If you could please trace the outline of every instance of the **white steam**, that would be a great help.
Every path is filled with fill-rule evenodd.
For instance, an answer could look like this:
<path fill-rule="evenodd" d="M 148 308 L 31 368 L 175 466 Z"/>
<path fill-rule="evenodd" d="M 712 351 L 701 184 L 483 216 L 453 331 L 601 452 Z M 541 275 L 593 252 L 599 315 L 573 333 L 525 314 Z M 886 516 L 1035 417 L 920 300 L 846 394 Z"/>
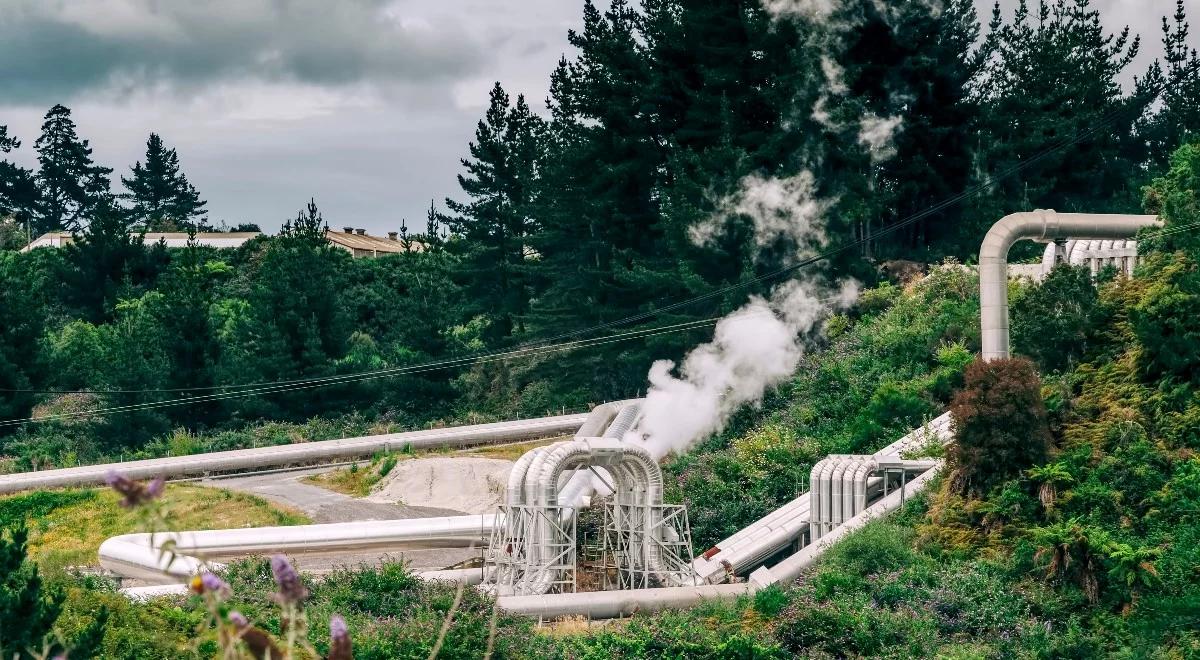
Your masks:
<path fill-rule="evenodd" d="M 736 192 L 718 204 L 717 213 L 691 228 L 690 236 L 698 245 L 711 244 L 724 230 L 726 219 L 732 215 L 748 217 L 752 219 L 756 245 L 760 248 L 770 246 L 783 238 L 799 250 L 813 244 L 822 244 L 825 240 L 823 217 L 832 202 L 816 196 L 816 180 L 811 172 L 804 170 L 793 176 L 780 179 L 751 175 L 742 179 Z"/>
<path fill-rule="evenodd" d="M 824 20 L 832 14 L 837 5 L 837 0 L 762 0 L 762 7 L 776 19 L 780 19 L 792 17 L 802 17 L 817 21 Z"/>
<path fill-rule="evenodd" d="M 722 429 L 734 413 L 744 405 L 760 403 L 768 389 L 781 383 L 793 373 L 805 351 L 800 336 L 812 330 L 831 306 L 846 307 L 856 299 L 858 283 L 846 282 L 834 296 L 822 298 L 820 289 L 809 283 L 793 281 L 777 287 L 768 300 L 757 296 L 718 323 L 712 341 L 694 348 L 684 359 L 676 376 L 672 373 L 676 365 L 668 359 L 655 362 L 649 372 L 650 387 L 643 405 L 643 416 L 636 435 L 645 439 L 654 455 L 685 451 L 692 443 Z"/>
<path fill-rule="evenodd" d="M 901 116 L 879 117 L 872 113 L 861 117 L 858 138 L 858 143 L 867 149 L 873 162 L 878 163 L 892 158 L 896 153 L 894 139 L 902 124 Z"/>
<path fill-rule="evenodd" d="M 745 405 L 759 403 L 767 391 L 792 375 L 804 353 L 805 340 L 833 307 L 845 307 L 856 299 L 859 284 L 850 280 L 828 288 L 811 282 L 795 280 L 777 286 L 767 298 L 754 296 L 744 306 L 719 321 L 712 340 L 693 349 L 678 366 L 671 360 L 656 361 L 649 371 L 649 386 L 637 435 L 655 456 L 686 450 L 692 443 L 724 428 L 732 414 Z M 691 237 L 699 243 L 709 242 L 723 230 L 723 221 L 732 216 L 744 216 L 752 220 L 756 245 L 764 248 L 784 239 L 796 248 L 796 257 L 826 242 L 824 216 L 832 202 L 816 195 L 816 179 L 810 171 L 785 178 L 744 177 L 734 193 L 719 203 L 717 213 L 694 228 Z"/>

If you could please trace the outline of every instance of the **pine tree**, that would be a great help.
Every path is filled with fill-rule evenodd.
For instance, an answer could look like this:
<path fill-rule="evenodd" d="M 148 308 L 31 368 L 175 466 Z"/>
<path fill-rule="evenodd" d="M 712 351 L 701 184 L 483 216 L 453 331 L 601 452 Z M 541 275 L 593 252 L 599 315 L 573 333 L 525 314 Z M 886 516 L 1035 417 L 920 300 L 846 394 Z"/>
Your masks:
<path fill-rule="evenodd" d="M 62 609 L 63 593 L 46 586 L 35 564 L 26 558 L 27 531 L 22 526 L 9 529 L 0 529 L 0 656 L 7 658 L 25 658 L 29 651 L 40 652 L 43 645 Z"/>
<path fill-rule="evenodd" d="M 11 218 L 18 224 L 23 224 L 31 220 L 37 198 L 37 187 L 31 171 L 4 159 L 0 164 L 0 219 Z M 8 153 L 20 147 L 21 143 L 16 137 L 9 135 L 7 126 L 0 124 L 0 153 Z"/>
<path fill-rule="evenodd" d="M 842 3 L 833 37 L 832 55 L 839 61 L 845 94 L 831 102 L 831 111 L 841 112 L 834 126 L 828 128 L 836 144 L 821 173 L 847 187 L 839 192 L 839 207 L 859 216 L 858 237 L 869 240 L 865 253 L 873 257 L 904 256 L 930 249 L 937 255 L 969 252 L 978 232 L 961 226 L 966 216 L 958 205 L 912 223 L 900 233 L 879 241 L 869 239 L 880 231 L 967 188 L 973 155 L 973 137 L 980 125 L 980 109 L 969 88 L 986 60 L 988 48 L 976 48 L 980 27 L 972 0 L 884 4 L 866 0 L 856 0 Z"/>
<path fill-rule="evenodd" d="M 90 211 L 91 220 L 78 234 L 75 241 L 65 248 L 65 258 L 68 268 L 66 274 L 68 301 L 78 308 L 85 319 L 97 323 L 110 319 L 119 298 L 129 296 L 128 286 L 143 284 L 141 269 L 148 259 L 142 236 L 131 232 L 127 214 L 110 198 L 95 203 Z"/>
<path fill-rule="evenodd" d="M 993 185 L 972 211 L 985 218 L 998 218 L 1012 211 L 1035 208 L 1052 208 L 1061 211 L 1136 211 L 1138 197 L 1131 153 L 1132 100 L 1123 95 L 1118 77 L 1138 53 L 1139 41 L 1127 28 L 1117 35 L 1107 34 L 1089 0 L 1040 0 L 1036 15 L 1031 15 L 1027 0 L 1021 0 L 1009 23 L 1004 21 L 998 3 L 993 12 L 991 36 L 995 50 L 979 81 L 985 113 L 985 126 L 980 136 L 976 168 L 976 179 Z M 1086 134 L 1077 144 L 1046 156 L 1022 170 L 1021 176 L 1000 181 L 989 178 L 1024 162 L 1052 146 Z M 1112 118 L 1103 130 L 1085 133 Z"/>
<path fill-rule="evenodd" d="M 39 168 L 36 175 L 39 195 L 35 209 L 35 226 L 38 233 L 64 230 L 77 232 L 86 224 L 89 213 L 109 195 L 111 169 L 96 165 L 92 162 L 92 150 L 87 141 L 79 138 L 69 109 L 61 105 L 55 105 L 47 113 L 35 146 L 38 153 Z"/>
<path fill-rule="evenodd" d="M 460 244 L 465 250 L 461 262 L 461 277 L 472 300 L 478 301 L 477 313 L 485 315 L 490 323 L 489 341 L 501 342 L 521 331 L 530 296 L 526 271 L 528 237 L 535 229 L 532 218 L 533 199 L 543 143 L 543 121 L 532 113 L 522 96 L 513 104 L 501 85 L 497 82 L 491 91 L 489 109 L 477 126 L 475 139 L 469 146 L 471 158 L 460 161 L 468 173 L 458 176 L 459 185 L 470 201 L 445 200 L 450 213 L 444 218 L 450 230 L 464 239 Z"/>
<path fill-rule="evenodd" d="M 159 135 L 152 132 L 148 138 L 144 165 L 140 160 L 131 166 L 131 177 L 121 177 L 122 185 L 129 191 L 120 196 L 128 202 L 131 217 L 145 229 L 152 231 L 176 231 L 189 227 L 201 227 L 207 222 L 206 202 L 201 200 L 197 191 L 180 170 L 178 156 L 175 148 L 167 149 Z"/>
<path fill-rule="evenodd" d="M 1146 98 L 1161 91 L 1159 104 L 1151 104 L 1148 112 L 1139 120 L 1136 133 L 1141 142 L 1145 166 L 1151 175 L 1161 174 L 1168 169 L 1172 153 L 1180 146 L 1195 141 L 1200 134 L 1200 59 L 1195 48 L 1189 46 L 1190 27 L 1187 21 L 1184 0 L 1177 0 L 1176 11 L 1169 21 L 1167 17 L 1162 18 L 1162 37 L 1165 64 L 1156 60 L 1144 76 L 1137 81 L 1134 98 Z"/>

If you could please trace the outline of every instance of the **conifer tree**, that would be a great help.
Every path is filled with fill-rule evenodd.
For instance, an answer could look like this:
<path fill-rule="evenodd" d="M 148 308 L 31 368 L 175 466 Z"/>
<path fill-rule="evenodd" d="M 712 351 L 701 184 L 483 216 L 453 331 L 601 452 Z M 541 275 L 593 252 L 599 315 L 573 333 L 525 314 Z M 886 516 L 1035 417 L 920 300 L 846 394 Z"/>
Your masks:
<path fill-rule="evenodd" d="M 151 133 L 147 141 L 145 162 L 139 161 L 131 166 L 131 177 L 120 177 L 127 192 L 120 196 L 129 203 L 129 211 L 133 220 L 146 230 L 157 231 L 176 231 L 190 227 L 201 227 L 207 222 L 206 202 L 200 199 L 198 192 L 181 171 L 176 149 L 167 149 L 159 135 Z"/>
<path fill-rule="evenodd" d="M 489 319 L 489 341 L 501 342 L 521 331 L 530 296 L 526 267 L 529 235 L 534 231 L 532 208 L 542 145 L 543 122 L 529 108 L 523 96 L 518 97 L 514 105 L 500 83 L 496 83 L 491 91 L 489 109 L 477 126 L 475 139 L 469 146 L 471 158 L 460 161 L 467 172 L 459 175 L 458 182 L 470 201 L 445 200 L 450 213 L 444 219 L 451 231 L 464 239 L 461 266 L 461 277 L 471 298 L 479 303 L 477 311 Z"/>
<path fill-rule="evenodd" d="M 1132 126 L 1136 118 L 1130 106 L 1135 102 L 1123 94 L 1118 77 L 1138 53 L 1140 40 L 1125 29 L 1117 35 L 1108 34 L 1090 0 L 1041 0 L 1032 14 L 1027 0 L 1022 0 L 1006 23 L 998 4 L 994 7 L 990 38 L 995 49 L 978 82 L 985 111 L 985 126 L 981 132 L 974 177 L 992 186 L 973 211 L 981 217 L 996 218 L 1017 210 L 1037 208 L 1118 212 L 1137 210 L 1137 183 L 1132 175 L 1136 163 L 1130 158 Z M 1019 177 L 992 181 L 990 177 L 1077 136 L 1084 136 L 1077 144 L 1048 155 L 1025 167 Z M 1102 130 L 1087 132 L 1107 121 Z"/>
<path fill-rule="evenodd" d="M 870 240 L 881 230 L 967 188 L 973 153 L 973 137 L 980 125 L 980 109 L 969 86 L 986 60 L 988 48 L 976 48 L 980 27 L 972 0 L 883 4 L 867 0 L 843 1 L 833 26 L 831 52 L 844 93 L 829 101 L 829 112 L 837 114 L 824 126 L 834 139 L 822 167 L 823 177 L 838 182 L 839 209 L 859 218 L 855 236 L 868 240 L 865 253 L 872 257 L 905 256 L 927 250 L 955 254 L 970 248 L 957 239 L 976 240 L 976 234 L 959 227 L 964 215 L 957 205 L 926 217 L 881 241 Z"/>
<path fill-rule="evenodd" d="M 0 219 L 8 217 L 20 225 L 31 220 L 37 198 L 37 187 L 31 171 L 5 159 L 0 162 Z M 21 143 L 16 137 L 9 135 L 7 126 L 0 124 L 0 153 L 6 154 L 20 147 Z"/>
<path fill-rule="evenodd" d="M 1155 61 L 1145 75 L 1136 82 L 1135 98 L 1147 98 L 1154 94 L 1161 100 L 1158 104 L 1149 104 L 1148 112 L 1138 122 L 1136 133 L 1144 150 L 1143 158 L 1150 175 L 1161 174 L 1168 169 L 1172 153 L 1180 146 L 1195 141 L 1200 135 L 1200 59 L 1195 48 L 1189 46 L 1190 29 L 1183 0 L 1177 0 L 1176 11 L 1170 19 L 1164 16 L 1162 20 L 1162 42 L 1164 50 L 1164 62 Z"/>
<path fill-rule="evenodd" d="M 39 168 L 36 175 L 39 194 L 35 209 L 35 226 L 37 232 L 60 231 L 79 231 L 86 225 L 89 213 L 105 200 L 109 195 L 111 169 L 93 164 L 92 150 L 87 141 L 79 138 L 69 109 L 59 104 L 51 108 L 47 113 L 35 146 L 38 153 Z"/>
<path fill-rule="evenodd" d="M 64 596 L 60 591 L 47 586 L 40 575 L 37 566 L 26 558 L 26 543 L 28 535 L 24 526 L 0 530 L 0 655 L 6 658 L 25 658 L 29 651 L 40 651 L 62 609 Z"/>

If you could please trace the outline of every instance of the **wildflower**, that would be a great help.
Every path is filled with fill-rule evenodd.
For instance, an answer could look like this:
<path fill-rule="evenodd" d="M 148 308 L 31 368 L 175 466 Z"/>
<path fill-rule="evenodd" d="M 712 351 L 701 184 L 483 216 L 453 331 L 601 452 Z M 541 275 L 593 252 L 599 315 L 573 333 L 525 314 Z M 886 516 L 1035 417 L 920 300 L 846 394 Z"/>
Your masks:
<path fill-rule="evenodd" d="M 210 572 L 205 572 L 192 578 L 190 585 L 192 591 L 198 594 L 205 594 L 210 593 L 215 594 L 221 597 L 228 597 L 231 593 L 231 589 L 228 584 L 216 575 Z"/>
<path fill-rule="evenodd" d="M 230 623 L 240 630 L 249 627 L 249 621 L 243 614 L 236 610 L 233 610 L 228 613 L 227 618 Z"/>
<path fill-rule="evenodd" d="M 344 620 L 341 616 L 334 614 L 330 619 L 330 645 L 327 660 L 352 660 L 352 655 L 351 642 L 347 626 Z"/>
<path fill-rule="evenodd" d="M 301 581 L 299 575 L 284 556 L 276 554 L 271 559 L 271 568 L 280 591 L 275 595 L 276 600 L 285 604 L 296 604 L 308 597 L 308 591 Z"/>
<path fill-rule="evenodd" d="M 127 508 L 134 508 L 147 503 L 156 499 L 162 494 L 165 483 L 162 477 L 157 478 L 148 485 L 136 481 L 118 473 L 111 469 L 106 476 L 106 483 L 122 496 L 121 505 Z"/>

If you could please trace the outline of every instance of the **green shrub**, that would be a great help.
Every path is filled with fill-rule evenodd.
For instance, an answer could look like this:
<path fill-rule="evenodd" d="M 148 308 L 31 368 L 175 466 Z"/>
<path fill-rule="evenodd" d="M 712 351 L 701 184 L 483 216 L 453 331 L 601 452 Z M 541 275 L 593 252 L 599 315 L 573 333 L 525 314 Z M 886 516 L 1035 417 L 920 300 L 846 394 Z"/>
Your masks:
<path fill-rule="evenodd" d="M 381 461 L 378 468 L 378 474 L 380 478 L 385 477 L 394 469 L 397 464 L 397 457 L 388 453 Z"/>
<path fill-rule="evenodd" d="M 1013 352 L 1031 358 L 1045 372 L 1065 370 L 1077 363 L 1085 355 L 1098 320 L 1098 295 L 1088 268 L 1061 265 L 1054 268 L 1042 282 L 1019 289 L 1011 304 L 1011 331 Z"/>

